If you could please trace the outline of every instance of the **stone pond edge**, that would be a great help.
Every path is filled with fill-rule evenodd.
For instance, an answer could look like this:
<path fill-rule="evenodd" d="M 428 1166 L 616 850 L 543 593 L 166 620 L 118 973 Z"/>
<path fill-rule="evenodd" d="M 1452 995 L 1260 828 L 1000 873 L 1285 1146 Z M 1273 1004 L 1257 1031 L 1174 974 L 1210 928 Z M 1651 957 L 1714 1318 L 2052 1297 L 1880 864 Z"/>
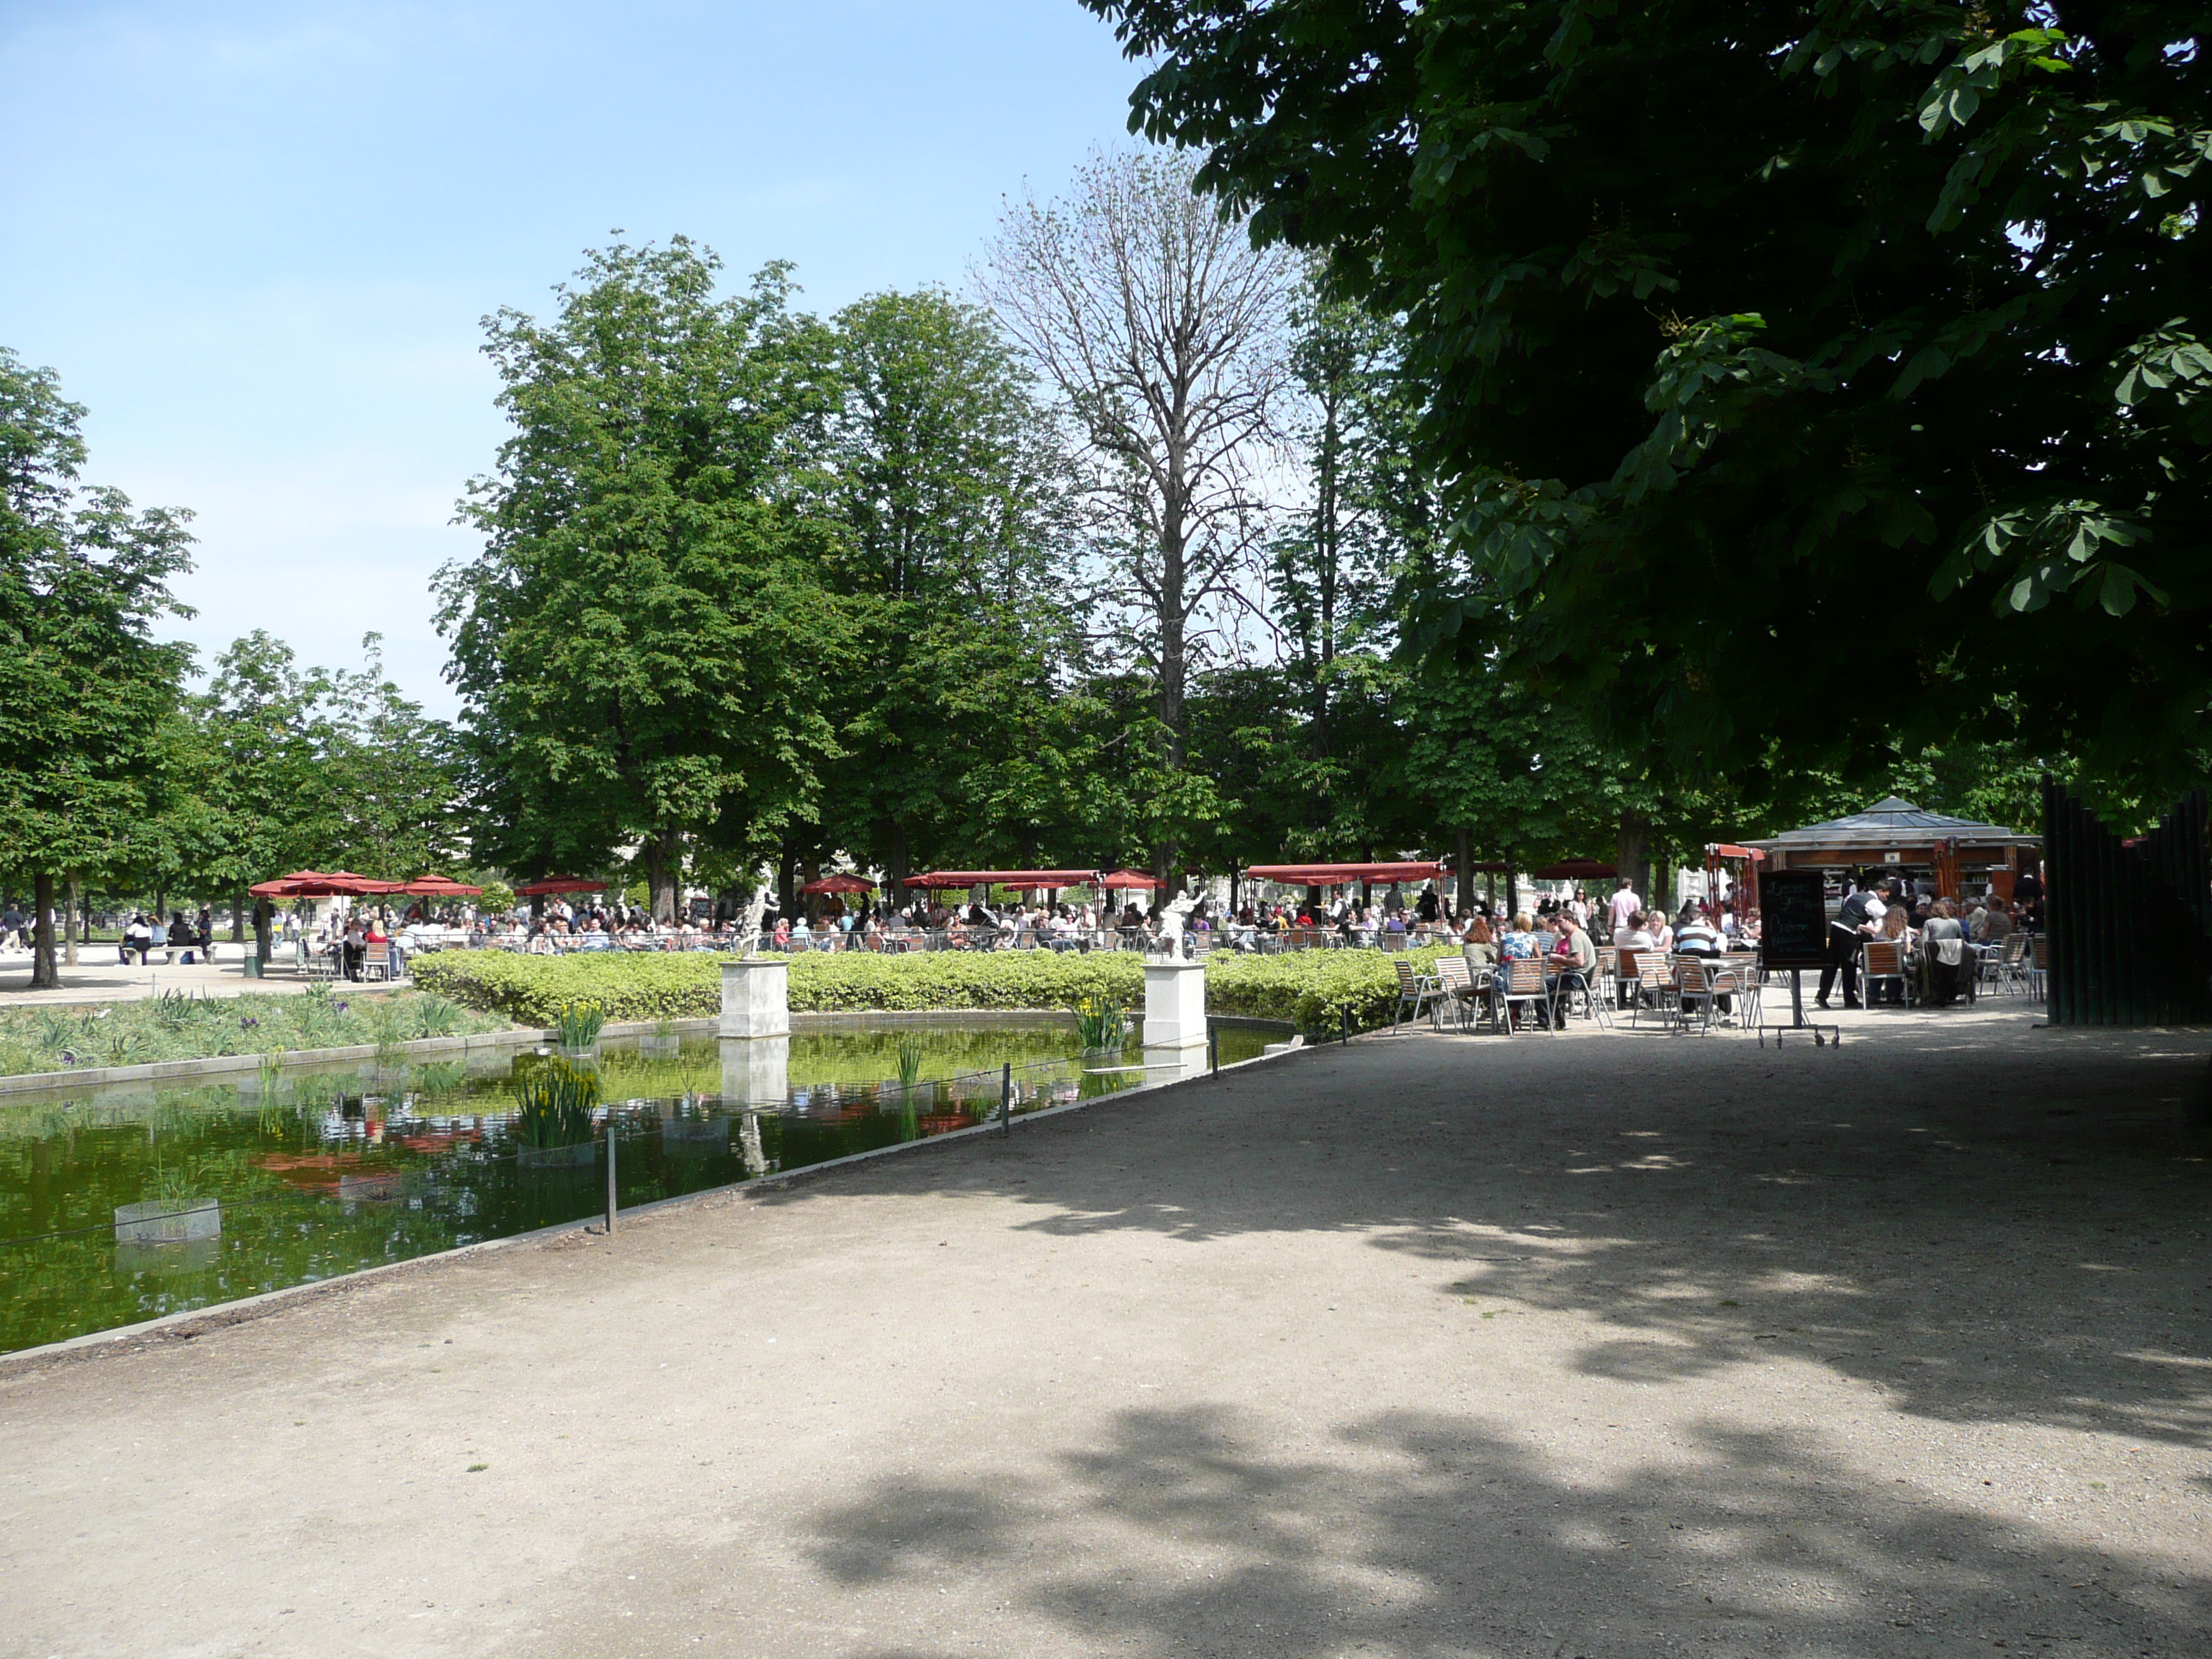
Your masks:
<path fill-rule="evenodd" d="M 393 1262 L 0 1354 L 0 1383 L 58 1364 L 140 1351 L 149 1342 L 184 1341 L 279 1314 L 294 1305 L 351 1291 L 382 1279 L 429 1268 L 483 1254 L 604 1227 L 604 1215 L 597 1215 Z M 618 1212 L 619 1221 L 722 1199 L 748 1201 L 861 1164 L 1003 1133 L 996 1123 L 986 1123 L 632 1206 Z M 1020 1115 L 1016 1121 L 1025 1124 L 1208 1083 L 1230 1072 L 1325 1051 L 1330 1045 L 1283 1047 L 1198 1076 L 1168 1079 Z M 1287 1023 L 1223 1016 L 1242 1026 L 1271 1026 Z M 714 1020 L 673 1023 L 712 1027 Z"/>

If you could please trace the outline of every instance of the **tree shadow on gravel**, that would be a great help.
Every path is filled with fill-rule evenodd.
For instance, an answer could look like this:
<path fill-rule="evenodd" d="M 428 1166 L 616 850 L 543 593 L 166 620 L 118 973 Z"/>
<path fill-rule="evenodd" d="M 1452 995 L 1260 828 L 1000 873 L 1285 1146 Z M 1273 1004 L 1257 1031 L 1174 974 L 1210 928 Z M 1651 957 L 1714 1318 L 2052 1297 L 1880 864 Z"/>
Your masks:
<path fill-rule="evenodd" d="M 1474 1420 L 1434 1413 L 1382 1415 L 1300 1455 L 1263 1445 L 1229 1413 L 1191 1410 L 1122 1413 L 1108 1443 L 1066 1458 L 1048 1492 L 993 1482 L 884 1485 L 800 1525 L 816 1567 L 854 1593 L 899 1595 L 942 1587 L 1060 1626 L 1072 1647 L 1254 1656 L 1538 1654 L 1636 1659 L 1680 1644 L 1698 1652 L 1870 1655 L 2058 1650 L 2075 1659 L 2194 1651 L 2212 1621 L 2212 1586 L 2113 1552 L 2060 1547 L 2036 1532 L 1909 1493 L 1867 1492 L 1853 1473 L 1780 1437 L 1707 1429 L 1656 1449 L 1620 1479 L 1579 1482 L 1528 1446 L 1505 1443 Z M 933 1644 L 855 1650 L 883 1659 L 939 1651 Z"/>
<path fill-rule="evenodd" d="M 1688 1387 L 1723 1369 L 1790 1356 L 1881 1386 L 1897 1408 L 1950 1421 L 2025 1421 L 2201 1447 L 2212 1441 L 2212 1317 L 2208 1317 L 2212 1147 L 2182 1127 L 2178 1104 L 2202 1073 L 2203 1039 L 2130 1034 L 2091 1039 L 2020 1030 L 1967 1043 L 1942 1032 L 1776 1053 L 1737 1038 L 1489 1042 L 1384 1038 L 1018 1128 L 1010 1140 L 890 1164 L 843 1180 L 883 1192 L 962 1192 L 1007 1197 L 1035 1212 L 1024 1228 L 1057 1237 L 1138 1230 L 1194 1246 L 1248 1232 L 1344 1231 L 1446 1269 L 1438 1293 L 1502 1307 L 1595 1315 L 1612 1328 L 1579 1359 L 1591 1375 Z"/>

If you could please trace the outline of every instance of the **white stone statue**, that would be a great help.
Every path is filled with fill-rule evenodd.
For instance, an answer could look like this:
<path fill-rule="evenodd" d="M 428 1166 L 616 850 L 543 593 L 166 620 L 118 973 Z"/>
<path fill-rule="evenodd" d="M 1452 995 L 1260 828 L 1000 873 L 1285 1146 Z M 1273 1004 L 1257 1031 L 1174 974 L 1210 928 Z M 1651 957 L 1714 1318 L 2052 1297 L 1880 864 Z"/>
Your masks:
<path fill-rule="evenodd" d="M 774 864 L 763 862 L 757 871 L 753 893 L 744 918 L 743 955 L 748 958 L 757 957 L 762 927 L 769 901 L 774 888 L 776 872 Z"/>
<path fill-rule="evenodd" d="M 1159 941 L 1164 953 L 1174 958 L 1187 959 L 1189 956 L 1188 928 L 1189 916 L 1202 900 L 1195 894 L 1185 893 L 1178 896 L 1163 907 L 1159 921 Z"/>

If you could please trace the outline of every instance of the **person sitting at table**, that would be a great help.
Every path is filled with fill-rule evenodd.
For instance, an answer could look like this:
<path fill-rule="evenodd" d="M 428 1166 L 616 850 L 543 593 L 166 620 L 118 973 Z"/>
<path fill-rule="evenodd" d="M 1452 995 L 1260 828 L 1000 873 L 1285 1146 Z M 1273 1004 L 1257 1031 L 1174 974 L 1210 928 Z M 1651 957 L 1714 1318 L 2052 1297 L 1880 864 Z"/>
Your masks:
<path fill-rule="evenodd" d="M 1531 912 L 1521 911 L 1515 915 L 1511 927 L 1498 944 L 1500 961 L 1539 959 L 1544 953 L 1543 943 L 1534 933 L 1534 919 Z"/>
<path fill-rule="evenodd" d="M 1561 961 L 1557 988 L 1560 995 L 1578 988 L 1587 995 L 1591 994 L 1598 960 L 1595 943 L 1571 908 L 1563 907 L 1554 921 L 1559 940 L 1555 953 Z"/>
<path fill-rule="evenodd" d="M 1908 956 L 1915 942 L 1911 914 L 1905 902 L 1890 905 L 1881 918 L 1878 937 L 1899 947 L 1900 951 Z M 1885 1003 L 1903 1006 L 1906 1000 L 1906 989 L 1903 981 L 1892 979 L 1881 981 L 1880 996 Z"/>
<path fill-rule="evenodd" d="M 1717 957 L 1724 947 L 1720 935 L 1701 911 L 1686 908 L 1683 918 L 1674 934 L 1674 949 L 1679 953 Z"/>
<path fill-rule="evenodd" d="M 1973 969 L 1972 955 L 1965 939 L 1965 929 L 1950 899 L 1936 900 L 1923 933 L 1917 962 L 1923 1006 L 1948 1006 L 1962 994 L 1972 1000 Z"/>
<path fill-rule="evenodd" d="M 358 915 L 349 915 L 341 939 L 341 965 L 343 976 L 349 980 L 360 980 L 365 946 L 365 933 Z"/>
<path fill-rule="evenodd" d="M 1650 927 L 1650 917 L 1646 912 L 1639 908 L 1631 911 L 1614 932 L 1613 942 L 1618 948 L 1642 952 L 1657 949 L 1655 937 Z"/>
<path fill-rule="evenodd" d="M 1462 946 L 1462 954 L 1471 966 L 1480 970 L 1494 967 L 1498 959 L 1498 950 L 1487 921 L 1478 914 L 1469 917 Z"/>
<path fill-rule="evenodd" d="M 1654 908 L 1647 913 L 1647 927 L 1651 936 L 1652 948 L 1664 951 L 1672 950 L 1674 943 L 1674 931 L 1662 910 Z"/>
<path fill-rule="evenodd" d="M 388 977 L 395 977 L 391 960 L 391 939 L 376 916 L 373 914 L 365 924 L 362 933 L 361 961 L 363 966 L 372 955 L 385 963 Z"/>

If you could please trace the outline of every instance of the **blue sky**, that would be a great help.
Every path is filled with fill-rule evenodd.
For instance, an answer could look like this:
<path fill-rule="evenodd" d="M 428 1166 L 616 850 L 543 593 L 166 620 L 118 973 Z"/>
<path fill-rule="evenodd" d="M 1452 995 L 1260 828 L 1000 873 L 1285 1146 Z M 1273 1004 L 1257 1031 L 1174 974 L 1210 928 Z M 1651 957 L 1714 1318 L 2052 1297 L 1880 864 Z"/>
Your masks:
<path fill-rule="evenodd" d="M 501 304 L 541 312 L 583 249 L 621 227 L 633 241 L 683 232 L 718 249 L 734 283 L 769 258 L 795 259 L 806 306 L 826 311 L 877 288 L 960 285 L 1006 193 L 1054 193 L 1088 147 L 1121 143 L 1134 70 L 1076 0 L 814 0 L 802 3 L 324 5 L 0 2 L 0 343 L 59 373 L 69 396 L 90 406 L 88 479 L 198 514 L 198 568 L 179 590 L 202 614 L 180 629 L 208 651 L 257 626 L 289 639 L 307 660 L 351 665 L 362 631 L 382 631 L 393 677 L 438 714 L 453 712 L 426 585 L 431 572 L 474 544 L 447 521 L 467 477 L 489 468 L 501 431 L 479 319 Z"/>

